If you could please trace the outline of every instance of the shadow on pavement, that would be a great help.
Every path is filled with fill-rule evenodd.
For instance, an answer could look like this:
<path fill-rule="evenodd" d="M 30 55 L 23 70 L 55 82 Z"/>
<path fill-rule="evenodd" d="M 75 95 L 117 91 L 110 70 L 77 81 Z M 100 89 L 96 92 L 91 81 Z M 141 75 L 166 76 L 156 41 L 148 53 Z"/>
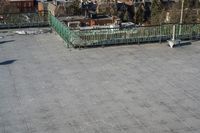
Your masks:
<path fill-rule="evenodd" d="M 175 45 L 174 48 L 180 47 L 183 46 L 192 45 L 192 42 L 190 41 L 180 41 L 182 42 L 178 45 Z"/>
<path fill-rule="evenodd" d="M 15 41 L 16 40 L 9 40 L 5 41 L 0 41 L 0 44 L 2 44 Z"/>
<path fill-rule="evenodd" d="M 18 60 L 5 60 L 7 61 L 0 62 L 0 65 L 8 65 L 13 63 Z"/>

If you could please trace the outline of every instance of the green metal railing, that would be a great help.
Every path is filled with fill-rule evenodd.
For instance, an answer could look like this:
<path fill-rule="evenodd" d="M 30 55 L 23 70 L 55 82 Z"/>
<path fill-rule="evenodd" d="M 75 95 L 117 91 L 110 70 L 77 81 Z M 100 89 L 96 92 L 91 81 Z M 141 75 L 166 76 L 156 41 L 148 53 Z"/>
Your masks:
<path fill-rule="evenodd" d="M 66 43 L 68 48 L 69 47 L 77 47 L 81 44 L 84 44 L 83 40 L 81 40 L 79 36 L 74 32 L 69 29 L 65 24 L 60 21 L 55 17 L 49 13 L 49 23 L 55 30 L 63 39 Z"/>
<path fill-rule="evenodd" d="M 158 42 L 165 41 L 172 38 L 173 30 L 172 32 L 173 26 L 173 24 L 169 24 L 160 26 L 144 27 L 138 27 L 130 29 L 111 29 L 97 30 L 81 31 L 77 31 L 77 34 L 82 38 L 80 39 L 85 40 L 87 45 L 102 45 L 121 44 L 132 44 L 137 43 L 137 44 L 141 43 L 150 42 Z M 179 33 L 179 25 L 176 25 L 176 29 L 175 34 L 176 38 L 185 39 L 191 39 L 200 35 L 200 24 L 185 24 L 181 26 L 182 31 L 180 36 Z"/>
<path fill-rule="evenodd" d="M 63 39 L 67 42 L 68 46 L 77 47 L 103 46 L 121 44 L 137 44 L 151 42 L 160 42 L 165 41 L 172 38 L 173 30 L 173 25 L 175 24 L 168 24 L 157 26 L 148 26 L 144 27 L 126 28 L 105 29 L 75 30 L 70 30 L 65 24 L 61 22 L 55 17 L 50 14 L 49 15 L 49 20 L 50 24 Z M 193 39 L 200 36 L 200 24 L 185 24 L 181 25 L 181 33 L 179 36 L 179 31 L 180 25 L 176 23 L 175 37 L 184 40 L 189 39 Z"/>
<path fill-rule="evenodd" d="M 49 26 L 48 19 L 48 13 L 44 12 L 45 13 L 16 13 L 0 14 L 0 16 L 4 17 L 0 21 L 0 29 L 4 29 L 17 28 L 34 27 L 38 27 Z"/>

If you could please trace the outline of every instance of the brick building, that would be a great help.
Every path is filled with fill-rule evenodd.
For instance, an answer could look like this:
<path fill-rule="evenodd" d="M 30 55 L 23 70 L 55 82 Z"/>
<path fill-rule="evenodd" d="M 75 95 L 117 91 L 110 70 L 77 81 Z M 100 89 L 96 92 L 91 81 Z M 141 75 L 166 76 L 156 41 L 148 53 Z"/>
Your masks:
<path fill-rule="evenodd" d="M 35 9 L 34 0 L 8 0 L 8 2 L 9 2 L 11 7 L 17 7 L 15 8 L 19 11 L 17 12 L 33 12 Z"/>

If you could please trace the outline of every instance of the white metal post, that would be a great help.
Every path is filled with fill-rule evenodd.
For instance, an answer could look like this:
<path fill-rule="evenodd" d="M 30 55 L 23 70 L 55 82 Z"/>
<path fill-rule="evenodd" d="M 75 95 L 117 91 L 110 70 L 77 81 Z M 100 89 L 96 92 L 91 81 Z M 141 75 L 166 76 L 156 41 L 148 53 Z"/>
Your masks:
<path fill-rule="evenodd" d="M 181 31 L 183 19 L 183 12 L 184 4 L 184 0 L 182 0 L 181 10 L 180 23 L 179 31 L 179 35 L 181 35 Z"/>
<path fill-rule="evenodd" d="M 176 40 L 175 39 L 175 28 L 176 28 L 174 24 L 173 26 L 173 32 L 172 41 Z"/>

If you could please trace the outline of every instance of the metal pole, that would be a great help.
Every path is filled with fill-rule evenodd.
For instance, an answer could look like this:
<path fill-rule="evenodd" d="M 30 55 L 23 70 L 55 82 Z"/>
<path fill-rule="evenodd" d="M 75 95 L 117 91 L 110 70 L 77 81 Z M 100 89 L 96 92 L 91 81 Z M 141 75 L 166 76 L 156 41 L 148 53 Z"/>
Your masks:
<path fill-rule="evenodd" d="M 183 12 L 184 4 L 184 0 L 182 0 L 181 10 L 180 23 L 179 31 L 179 35 L 181 35 L 181 30 L 183 19 Z"/>
<path fill-rule="evenodd" d="M 159 28 L 160 32 L 159 30 L 160 34 L 159 32 L 160 36 L 159 43 L 163 42 L 162 41 L 162 29 L 161 25 L 162 27 L 161 22 Z"/>
<path fill-rule="evenodd" d="M 173 34 L 172 39 L 174 42 L 175 38 L 175 32 L 176 28 L 175 30 L 176 26 L 175 28 L 176 25 L 173 25 Z"/>

